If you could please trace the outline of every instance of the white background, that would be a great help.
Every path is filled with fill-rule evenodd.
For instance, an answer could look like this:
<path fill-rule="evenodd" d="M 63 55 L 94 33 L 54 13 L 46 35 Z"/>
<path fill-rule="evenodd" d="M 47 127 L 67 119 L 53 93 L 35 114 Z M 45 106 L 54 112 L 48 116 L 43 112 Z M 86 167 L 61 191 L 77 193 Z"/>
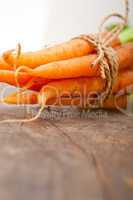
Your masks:
<path fill-rule="evenodd" d="M 78 34 L 85 33 L 93 32 L 97 30 L 97 27 L 102 17 L 113 11 L 118 11 L 123 12 L 123 0 L 0 0 L 0 50 L 1 52 L 7 49 L 14 48 L 19 41 L 21 43 L 24 50 L 31 50 L 38 49 L 45 45 L 56 41 L 56 42 L 68 39 Z M 130 10 L 130 23 L 133 18 L 133 9 Z M 133 8 L 133 0 L 130 0 L 131 6 Z"/>

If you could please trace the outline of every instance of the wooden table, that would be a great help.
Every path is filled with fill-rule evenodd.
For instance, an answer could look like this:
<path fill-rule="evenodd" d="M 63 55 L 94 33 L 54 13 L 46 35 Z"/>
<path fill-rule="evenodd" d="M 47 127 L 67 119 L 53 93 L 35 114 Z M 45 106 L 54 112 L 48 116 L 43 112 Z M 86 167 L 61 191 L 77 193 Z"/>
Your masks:
<path fill-rule="evenodd" d="M 103 200 L 128 200 L 133 199 L 133 117 L 130 117 L 117 112 L 97 111 L 95 114 L 93 111 L 90 115 L 71 118 L 70 116 L 53 119 L 39 119 L 35 122 L 24 124 L 20 123 L 10 124 L 0 124 L 0 200 Z M 22 117 L 25 113 L 23 109 L 6 107 L 6 108 L 0 107 L 0 119 Z"/>

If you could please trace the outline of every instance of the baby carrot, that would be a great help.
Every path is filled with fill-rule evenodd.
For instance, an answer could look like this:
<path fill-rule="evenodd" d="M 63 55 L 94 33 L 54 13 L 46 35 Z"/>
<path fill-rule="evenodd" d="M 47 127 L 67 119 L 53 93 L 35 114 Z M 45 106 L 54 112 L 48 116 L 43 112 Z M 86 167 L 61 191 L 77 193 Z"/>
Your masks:
<path fill-rule="evenodd" d="M 41 65 L 56 61 L 64 60 L 82 56 L 87 55 L 93 52 L 94 50 L 94 46 L 90 44 L 87 40 L 79 39 L 80 38 L 76 38 L 74 39 L 69 41 L 62 44 L 56 45 L 50 48 L 46 48 L 39 51 L 35 52 L 22 53 L 17 61 L 18 66 L 24 65 L 30 67 L 30 68 L 34 68 Z M 126 33 L 126 34 L 122 32 L 117 39 L 116 37 L 112 43 L 112 45 L 113 47 L 119 44 L 119 45 L 130 41 L 133 41 L 133 38 L 131 37 L 132 33 L 133 32 L 131 27 L 129 27 Z M 10 51 L 6 52 L 5 52 L 3 56 L 4 60 L 9 64 L 13 66 L 16 62 L 16 55 Z"/>
<path fill-rule="evenodd" d="M 68 78 L 85 77 L 100 76 L 100 72 L 99 65 L 92 67 L 92 63 L 94 62 L 97 57 L 96 53 L 95 55 L 91 54 L 91 55 L 71 59 L 63 61 L 55 62 L 44 65 L 41 66 L 34 69 L 27 68 L 27 72 L 31 75 L 36 77 L 40 77 L 50 79 L 61 79 Z M 133 48 L 133 43 L 128 43 L 118 48 L 116 52 L 117 52 L 118 59 L 119 63 L 119 70 L 120 70 L 131 67 L 133 66 L 133 54 L 132 56 Z"/>

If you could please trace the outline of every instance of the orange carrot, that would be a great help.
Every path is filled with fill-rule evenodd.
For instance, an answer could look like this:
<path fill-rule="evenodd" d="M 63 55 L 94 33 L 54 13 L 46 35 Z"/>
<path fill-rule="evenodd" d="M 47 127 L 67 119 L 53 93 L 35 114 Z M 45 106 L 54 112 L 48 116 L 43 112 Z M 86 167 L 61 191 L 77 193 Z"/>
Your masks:
<path fill-rule="evenodd" d="M 47 64 L 48 65 L 43 65 L 32 70 L 32 69 L 25 67 L 26 71 L 31 75 L 36 77 L 40 77 L 50 79 L 61 79 L 68 78 L 85 77 L 100 76 L 100 72 L 99 65 L 92 67 L 92 63 L 94 62 L 97 57 L 97 55 L 95 55 L 91 54 L 93 55 L 84 56 L 79 58 L 75 58 L 68 60 L 51 63 Z M 126 69 L 124 68 L 129 68 L 133 66 L 133 54 L 132 56 L 133 48 L 133 43 L 130 43 L 126 44 L 117 49 L 117 54 L 119 62 L 119 70 Z"/>
<path fill-rule="evenodd" d="M 94 52 L 94 46 L 86 40 L 77 38 L 74 39 L 69 41 L 49 48 L 46 48 L 36 52 L 32 52 L 22 53 L 19 58 L 17 62 L 18 64 L 18 66 L 25 65 L 31 68 L 34 68 L 41 65 L 56 61 L 64 60 L 82 56 L 87 55 L 93 52 Z M 3 54 L 3 56 L 4 60 L 9 64 L 13 66 L 16 61 L 16 54 L 15 54 L 10 51 L 8 51 Z M 119 38 L 115 38 L 111 45 L 112 46 L 114 47 L 121 44 L 121 42 Z M 108 33 L 102 35 L 104 35 L 104 36 Z"/>
<path fill-rule="evenodd" d="M 18 62 L 18 66 L 25 65 L 31 68 L 34 68 L 43 64 L 46 64 L 50 62 L 68 59 L 68 58 L 72 58 L 81 56 L 89 54 L 91 51 L 92 53 L 93 48 L 89 43 L 84 40 L 79 39 L 75 39 L 63 44 L 54 46 L 55 47 L 48 48 L 35 52 L 22 53 L 19 58 L 17 64 Z M 9 64 L 12 65 L 15 63 L 16 59 L 16 55 L 15 55 L 9 51 L 10 52 L 5 52 L 3 55 L 4 60 Z"/>
<path fill-rule="evenodd" d="M 4 70 L 0 70 L 0 82 L 6 83 L 11 85 L 16 86 L 15 73 L 14 71 Z M 19 83 L 22 87 L 23 86 L 31 79 L 31 76 L 23 72 L 20 72 L 18 77 L 19 81 Z"/>
<path fill-rule="evenodd" d="M 116 93 L 121 90 L 126 88 L 127 90 L 129 85 L 129 89 L 131 87 L 133 87 L 133 70 L 125 70 L 123 71 L 120 73 L 119 72 L 118 78 L 115 84 L 114 85 L 113 89 L 113 93 Z"/>
<path fill-rule="evenodd" d="M 43 85 L 44 85 L 51 81 L 46 79 L 40 78 L 34 78 L 34 79 L 29 75 L 23 72 L 19 72 L 18 75 L 18 79 L 17 77 L 18 81 L 19 85 L 18 85 L 15 77 L 15 73 L 14 71 L 4 70 L 0 70 L 0 82 L 6 83 L 14 86 L 18 86 L 23 87 L 27 86 L 27 84 L 29 85 L 29 89 L 39 91 Z"/>
<path fill-rule="evenodd" d="M 103 80 L 99 77 L 96 78 L 94 77 L 90 78 L 84 78 L 70 79 L 54 81 L 47 80 L 38 78 L 34 80 L 33 79 L 33 83 L 30 88 L 32 90 L 38 91 L 44 86 L 45 86 L 44 93 L 45 91 L 45 96 L 48 96 L 48 100 L 50 98 L 54 98 L 57 96 L 64 95 L 62 94 L 63 92 L 65 96 L 65 91 L 68 95 L 68 93 L 72 95 L 76 95 L 76 91 L 78 94 L 82 94 L 86 92 L 102 92 L 104 89 L 105 85 L 105 81 Z M 120 73 L 117 81 L 113 88 L 113 93 L 117 93 L 119 90 L 123 89 L 132 84 L 133 84 L 133 71 L 127 70 L 125 71 Z M 12 85 L 16 85 L 16 84 L 14 76 L 14 72 L 10 71 L 0 71 L 0 81 L 8 83 Z M 19 81 L 23 88 L 31 78 L 29 76 L 22 72 Z"/>
<path fill-rule="evenodd" d="M 127 103 L 129 95 L 125 95 L 127 94 L 123 95 L 122 95 L 118 97 L 116 96 L 112 96 L 108 98 L 105 102 L 103 102 L 102 108 L 109 109 L 115 109 L 124 108 L 126 107 L 128 102 Z M 75 106 L 82 107 L 83 103 L 82 101 L 84 101 L 82 98 L 76 98 L 72 97 L 74 98 L 64 98 L 56 99 L 52 98 L 54 99 L 49 99 L 46 103 L 46 105 L 50 106 L 54 105 L 59 106 Z M 86 104 L 87 102 L 87 100 L 85 100 Z M 88 106 L 89 108 L 89 105 L 85 105 Z M 91 105 L 92 107 L 92 104 Z"/>
<path fill-rule="evenodd" d="M 38 93 L 36 92 L 32 92 L 24 93 L 17 92 L 13 93 L 3 98 L 3 100 L 1 99 L 2 102 L 8 104 L 17 104 L 15 105 L 20 104 L 37 104 L 38 100 L 37 101 L 38 95 Z"/>
<path fill-rule="evenodd" d="M 123 108 L 127 107 L 129 95 L 124 95 L 117 97 L 113 97 L 113 96 L 105 101 L 103 104 L 103 108 L 110 109 L 116 109 Z"/>
<path fill-rule="evenodd" d="M 48 79 L 40 78 L 35 77 L 37 78 L 31 80 L 31 83 L 29 82 L 31 85 L 28 89 L 36 91 L 40 91 L 42 87 L 52 81 L 53 80 Z"/>
<path fill-rule="evenodd" d="M 14 68 L 12 67 L 8 64 L 6 63 L 2 57 L 1 55 L 0 58 L 0 70 L 12 70 Z"/>
<path fill-rule="evenodd" d="M 16 105 L 21 104 L 25 105 L 30 104 L 37 104 L 38 102 L 38 93 L 36 92 L 20 93 L 16 92 L 6 96 L 3 100 L 3 102 L 7 104 L 14 104 Z M 103 103 L 102 108 L 113 109 L 119 108 L 123 108 L 127 106 L 128 95 L 123 95 L 118 97 L 116 96 L 112 96 Z M 58 99 L 49 99 L 46 104 L 46 105 L 50 106 L 54 105 L 61 106 L 81 106 L 81 101 L 84 99 L 77 98 L 71 97 L 73 98 L 63 98 L 63 96 L 60 100 Z"/>
<path fill-rule="evenodd" d="M 105 87 L 106 81 L 102 79 L 99 77 L 94 77 L 90 78 L 81 78 L 69 79 L 54 81 L 49 83 L 43 87 L 40 94 L 40 98 L 39 102 L 42 104 L 46 104 L 47 101 L 52 98 L 57 98 L 61 96 L 87 96 L 91 94 L 89 93 L 99 93 L 103 92 Z M 118 75 L 118 79 L 114 85 L 113 89 L 113 93 L 117 93 L 118 91 L 122 89 L 126 89 L 127 86 L 129 86 L 133 85 L 133 71 L 126 70 L 128 71 L 121 72 L 119 76 Z"/>

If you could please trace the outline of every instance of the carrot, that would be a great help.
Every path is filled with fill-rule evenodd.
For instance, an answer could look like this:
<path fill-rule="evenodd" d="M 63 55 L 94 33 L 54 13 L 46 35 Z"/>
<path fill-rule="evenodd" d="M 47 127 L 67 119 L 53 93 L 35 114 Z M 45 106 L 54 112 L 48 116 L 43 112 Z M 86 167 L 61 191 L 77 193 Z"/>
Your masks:
<path fill-rule="evenodd" d="M 32 90 L 39 91 L 42 87 L 46 87 L 41 91 L 45 93 L 45 98 L 48 99 L 54 98 L 58 96 L 71 95 L 80 95 L 91 92 L 102 92 L 104 89 L 105 85 L 105 81 L 103 80 L 99 77 L 93 77 L 91 78 L 84 78 L 70 79 L 54 81 L 48 82 L 48 80 L 42 79 L 43 80 L 37 79 L 35 80 L 33 85 L 29 88 Z M 118 79 L 116 83 L 113 88 L 113 93 L 117 93 L 118 91 L 127 87 L 127 86 L 131 86 L 132 83 L 133 85 L 133 71 L 129 70 L 128 70 L 121 72 L 118 77 Z M 15 81 L 13 76 L 12 75 L 15 73 L 11 71 L 8 71 L 11 76 L 11 77 L 8 74 L 8 79 L 6 79 L 9 84 L 15 85 Z M 29 77 L 25 76 L 25 75 L 23 72 L 22 75 L 21 83 L 24 87 L 26 85 L 28 80 L 29 80 Z M 0 80 L 2 77 L 5 81 L 4 75 L 7 76 L 7 71 L 6 73 L 0 74 Z"/>
<path fill-rule="evenodd" d="M 1 55 L 0 58 L 0 70 L 12 70 L 14 68 L 12 67 L 8 64 L 6 63 L 2 57 Z"/>
<path fill-rule="evenodd" d="M 126 70 L 122 71 L 120 74 L 119 72 L 118 78 L 113 88 L 113 93 L 116 93 L 121 90 L 128 89 L 129 86 L 129 89 L 133 87 L 133 71 L 131 70 Z"/>
<path fill-rule="evenodd" d="M 128 98 L 131 96 L 129 95 L 124 95 L 117 97 L 113 97 L 113 96 L 105 101 L 103 104 L 103 108 L 109 109 L 113 109 L 126 108 L 128 104 Z"/>
<path fill-rule="evenodd" d="M 92 55 L 94 54 L 86 56 L 75 58 L 63 61 L 55 62 L 40 66 L 35 69 L 32 69 L 25 67 L 22 67 L 23 70 L 25 68 L 25 71 L 31 75 L 36 77 L 40 77 L 50 79 L 61 79 L 68 78 L 85 77 L 100 76 L 100 70 L 99 65 L 92 67 L 92 63 L 94 62 L 97 57 L 97 55 L 96 54 Z M 132 67 L 133 65 L 133 54 L 132 56 L 133 48 L 133 43 L 129 43 L 122 46 L 117 49 L 117 54 L 119 62 L 119 70 L 123 70 L 123 69 Z"/>
<path fill-rule="evenodd" d="M 16 86 L 15 73 L 14 71 L 4 70 L 0 70 L 0 82 L 6 83 L 11 85 Z M 19 84 L 22 86 L 26 85 L 26 84 L 31 78 L 31 76 L 23 72 L 20 72 L 18 77 L 19 81 Z"/>
<path fill-rule="evenodd" d="M 43 93 L 41 93 L 38 97 L 38 95 L 33 98 L 33 94 L 28 98 L 31 100 L 27 101 L 27 97 L 22 99 L 23 100 L 19 102 L 27 104 L 31 103 L 33 104 L 37 102 L 41 104 L 41 107 L 38 112 L 35 116 L 29 119 L 9 119 L 1 121 L 0 123 L 6 123 L 13 122 L 11 123 L 22 122 L 31 122 L 39 118 L 42 112 L 50 99 L 49 97 L 57 98 L 56 97 L 49 89 L 49 94 L 48 91 L 47 89 L 47 95 L 45 90 L 45 94 Z M 106 100 L 106 102 L 101 106 L 104 108 L 108 108 L 112 109 L 116 108 L 121 109 L 119 108 L 123 107 L 121 108 L 126 107 L 127 104 L 126 97 L 118 99 L 120 100 L 116 102 L 116 98 L 113 98 L 113 100 L 111 96 L 111 99 Z M 80 85 L 79 87 L 79 83 L 82 83 L 82 80 L 81 82 L 77 81 L 77 87 L 75 87 L 76 90 L 80 89 L 84 86 Z M 5 101 L 15 103 L 18 98 L 15 97 L 15 100 L 8 99 Z M 61 93 L 61 89 L 67 89 L 62 86 L 63 87 L 58 88 L 58 92 Z M 70 91 L 72 90 L 68 87 L 70 90 Z M 74 105 L 77 105 L 77 101 L 76 104 Z M 68 81 L 67 79 L 66 81 Z M 89 92 L 88 90 L 87 92 Z M 69 105 L 71 105 L 70 103 Z M 29 97 L 29 94 L 28 95 Z"/>
<path fill-rule="evenodd" d="M 102 108 L 107 109 L 114 109 L 125 108 L 127 106 L 128 100 L 129 95 L 125 95 L 127 94 L 116 97 L 118 96 L 112 96 L 108 98 L 105 102 L 103 102 Z M 82 101 L 84 101 L 82 98 L 76 98 L 72 97 L 74 98 L 64 98 L 56 99 L 52 98 L 54 99 L 49 99 L 46 104 L 46 105 L 50 106 L 54 105 L 59 106 L 75 106 L 82 107 L 83 103 Z M 86 104 L 87 102 L 87 100 L 85 100 Z M 86 106 L 90 107 L 87 105 L 86 105 Z"/>
<path fill-rule="evenodd" d="M 89 43 L 88 41 L 81 39 L 76 38 L 74 39 L 59 45 L 56 45 L 50 48 L 43 49 L 39 51 L 35 52 L 22 53 L 17 61 L 18 65 L 18 66 L 25 65 L 31 68 L 34 68 L 41 65 L 56 61 L 64 60 L 82 56 L 87 55 L 93 52 L 94 50 L 94 46 Z M 130 28 L 131 29 L 130 27 L 126 34 L 123 34 L 123 31 L 120 35 L 119 38 L 115 38 L 115 41 L 111 44 L 114 46 L 116 45 L 125 43 L 130 36 L 131 34 Z M 4 60 L 9 64 L 13 66 L 16 61 L 16 55 L 11 52 L 12 51 L 8 51 L 3 54 L 3 56 Z M 132 41 L 133 41 L 133 40 L 129 40 Z"/>
<path fill-rule="evenodd" d="M 62 45 L 57 45 L 53 47 L 49 48 L 46 48 L 36 52 L 32 52 L 22 53 L 21 54 L 18 60 L 18 66 L 25 65 L 31 68 L 34 68 L 43 64 L 46 64 L 50 62 L 68 59 L 71 58 L 78 57 L 89 54 L 89 53 L 93 51 L 94 48 L 88 42 L 84 40 L 79 39 L 75 39 L 66 43 L 60 44 Z M 8 64 L 12 65 L 14 64 L 16 59 L 16 55 L 15 55 L 9 51 L 10 52 L 6 52 L 3 54 L 3 58 Z"/>
<path fill-rule="evenodd" d="M 5 97 L 3 100 L 4 103 L 9 104 L 21 105 L 22 104 L 24 105 L 31 104 L 31 105 L 39 103 L 38 102 L 38 93 L 36 92 L 21 93 L 15 92 Z M 102 108 L 112 109 L 121 108 L 125 108 L 127 105 L 127 103 L 129 95 L 124 94 L 126 95 L 116 96 L 112 96 L 105 101 L 102 106 Z M 73 97 L 71 98 L 63 97 L 60 99 L 49 99 L 46 104 L 46 105 L 50 106 L 54 105 L 59 106 L 79 106 L 81 105 L 81 101 L 83 101 L 84 100 L 79 98 Z"/>
<path fill-rule="evenodd" d="M 29 82 L 29 85 L 31 85 L 28 89 L 36 91 L 40 91 L 42 87 L 52 81 L 53 80 L 48 79 L 40 78 L 35 77 L 37 78 L 31 80 L 31 82 Z"/>
<path fill-rule="evenodd" d="M 92 77 L 90 78 L 81 78 L 69 79 L 54 81 L 49 83 L 42 88 L 39 99 L 40 104 L 46 104 L 47 101 L 52 98 L 57 98 L 61 96 L 87 96 L 91 94 L 92 93 L 99 93 L 104 92 L 106 81 L 102 79 L 99 77 Z M 128 71 L 121 72 L 118 77 L 118 79 L 114 85 L 113 88 L 113 93 L 117 93 L 119 90 L 126 89 L 127 86 L 129 86 L 133 85 L 133 71 L 126 70 Z"/>
<path fill-rule="evenodd" d="M 20 104 L 37 104 L 38 100 L 37 101 L 38 95 L 38 93 L 36 92 L 32 92 L 24 93 L 17 92 L 13 93 L 3 98 L 3 100 L 1 99 L 2 102 L 6 104 L 17 104 L 15 105 Z"/>
<path fill-rule="evenodd" d="M 29 85 L 29 87 L 28 88 L 32 90 L 39 91 L 43 85 L 47 84 L 50 80 L 45 79 L 41 78 L 34 78 L 33 80 L 32 76 L 29 75 L 23 72 L 19 72 L 17 77 L 18 81 L 20 87 L 25 87 Z M 0 70 L 0 82 L 6 83 L 14 86 L 18 86 L 15 75 L 15 72 L 14 71 L 4 70 Z"/>

